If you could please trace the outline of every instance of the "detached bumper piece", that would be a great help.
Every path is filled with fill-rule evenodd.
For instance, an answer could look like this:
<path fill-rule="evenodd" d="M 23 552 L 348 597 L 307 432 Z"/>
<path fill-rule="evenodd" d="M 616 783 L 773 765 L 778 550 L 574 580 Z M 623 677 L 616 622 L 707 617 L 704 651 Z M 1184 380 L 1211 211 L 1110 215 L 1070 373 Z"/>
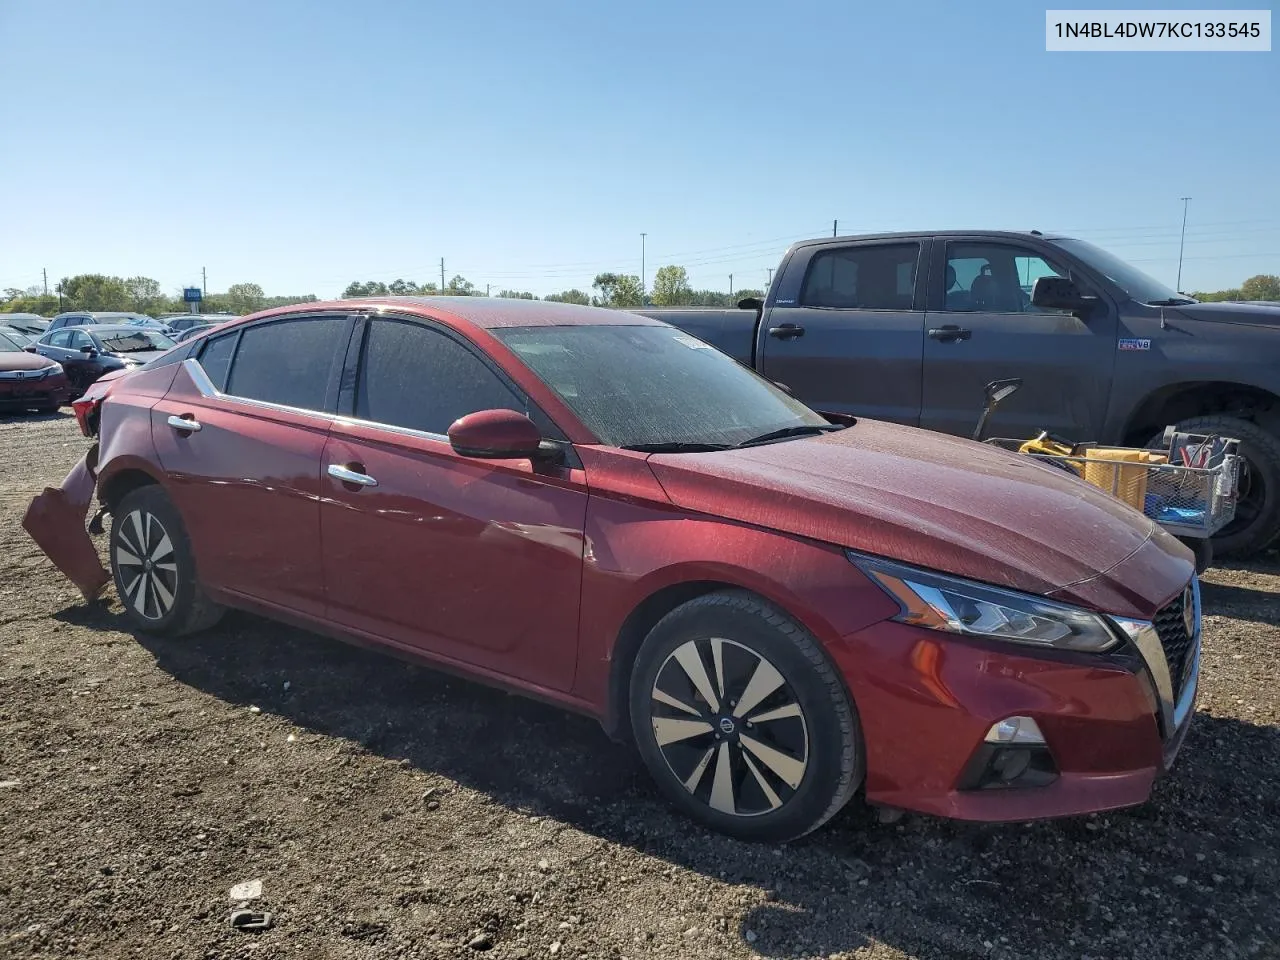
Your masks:
<path fill-rule="evenodd" d="M 102 564 L 97 550 L 86 529 L 86 518 L 96 487 L 97 445 L 74 467 L 57 488 L 48 487 L 30 503 L 21 525 L 56 567 L 75 584 L 87 602 L 97 599 L 111 577 Z"/>

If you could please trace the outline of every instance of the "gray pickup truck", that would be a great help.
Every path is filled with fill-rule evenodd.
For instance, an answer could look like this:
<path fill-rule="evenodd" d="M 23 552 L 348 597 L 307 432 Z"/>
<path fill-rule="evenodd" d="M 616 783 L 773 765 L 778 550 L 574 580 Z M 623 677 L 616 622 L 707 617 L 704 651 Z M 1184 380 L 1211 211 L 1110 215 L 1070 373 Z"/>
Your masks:
<path fill-rule="evenodd" d="M 1041 233 L 973 231 L 871 235 L 804 241 L 787 249 L 764 301 L 743 300 L 738 309 L 641 308 L 636 311 L 679 326 L 788 388 L 816 409 L 893 421 L 958 435 L 972 434 L 987 382 L 1007 377 L 1023 378 L 1023 388 L 994 414 L 987 433 L 994 436 L 1029 438 L 1042 429 L 1076 441 L 1145 446 L 1172 424 L 1188 432 L 1236 437 L 1246 462 L 1236 520 L 1213 541 L 1216 556 L 1255 554 L 1280 536 L 1280 304 L 1201 303 L 1177 293 L 1114 256 L 1084 241 Z"/>

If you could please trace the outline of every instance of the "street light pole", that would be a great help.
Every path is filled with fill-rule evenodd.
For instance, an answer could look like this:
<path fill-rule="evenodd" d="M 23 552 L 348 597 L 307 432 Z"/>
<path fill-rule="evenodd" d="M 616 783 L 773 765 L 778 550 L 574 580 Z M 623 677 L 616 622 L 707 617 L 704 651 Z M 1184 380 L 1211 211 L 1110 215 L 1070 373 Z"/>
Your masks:
<path fill-rule="evenodd" d="M 1176 292 L 1181 293 L 1181 277 L 1183 258 L 1183 253 L 1185 245 L 1185 235 L 1188 204 L 1191 197 L 1182 197 L 1181 199 L 1184 204 L 1184 209 L 1181 233 L 1177 280 L 1176 285 Z"/>
<path fill-rule="evenodd" d="M 645 245 L 647 234 L 643 232 L 640 234 L 642 242 L 642 262 L 641 285 L 642 301 L 643 301 L 646 289 Z"/>

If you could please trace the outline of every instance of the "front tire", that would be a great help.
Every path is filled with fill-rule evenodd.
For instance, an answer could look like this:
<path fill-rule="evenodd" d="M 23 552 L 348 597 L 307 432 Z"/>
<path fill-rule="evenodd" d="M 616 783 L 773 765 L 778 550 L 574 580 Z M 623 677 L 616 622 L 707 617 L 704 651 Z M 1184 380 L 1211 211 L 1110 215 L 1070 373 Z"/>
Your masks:
<path fill-rule="evenodd" d="M 747 840 L 785 842 L 816 830 L 846 804 L 863 778 L 863 751 L 857 715 L 843 683 L 815 638 L 777 608 L 746 592 L 726 591 L 695 598 L 672 611 L 656 625 L 642 644 L 631 676 L 630 714 L 637 747 L 661 791 L 678 809 L 715 830 Z"/>
<path fill-rule="evenodd" d="M 223 610 L 206 596 L 198 582 L 190 542 L 178 511 L 162 487 L 150 485 L 131 490 L 113 510 L 109 547 L 110 562 L 116 589 L 128 617 L 141 632 L 175 637 L 211 627 L 221 617 Z"/>

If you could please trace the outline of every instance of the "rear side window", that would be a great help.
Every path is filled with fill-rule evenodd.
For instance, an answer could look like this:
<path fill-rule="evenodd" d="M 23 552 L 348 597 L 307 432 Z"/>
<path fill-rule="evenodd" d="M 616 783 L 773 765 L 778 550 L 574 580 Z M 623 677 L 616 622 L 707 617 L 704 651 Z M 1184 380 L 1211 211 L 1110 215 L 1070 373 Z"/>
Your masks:
<path fill-rule="evenodd" d="M 227 380 L 225 392 L 234 396 L 309 410 L 323 411 L 332 368 L 346 325 L 344 316 L 274 321 L 244 328 Z"/>
<path fill-rule="evenodd" d="M 73 330 L 69 332 L 69 345 L 70 349 L 77 350 L 87 346 L 94 346 L 93 342 L 85 332 L 80 330 Z"/>
<path fill-rule="evenodd" d="M 70 331 L 64 329 L 50 335 L 47 339 L 48 345 L 55 347 L 64 348 L 68 347 L 70 336 Z"/>
<path fill-rule="evenodd" d="M 527 404 L 472 351 L 449 336 L 420 324 L 389 319 L 372 319 L 369 324 L 363 348 L 355 414 L 358 419 L 443 435 L 457 418 L 469 413 L 494 408 L 509 409 L 533 415 Z"/>
<path fill-rule="evenodd" d="M 801 306 L 846 309 L 887 310 L 911 310 L 913 306 L 916 275 L 920 248 L 918 242 L 880 245 L 863 245 L 822 251 L 813 258 L 802 289 Z"/>
<path fill-rule="evenodd" d="M 225 392 L 227 378 L 238 332 L 239 331 L 208 340 L 199 355 L 198 361 L 213 384 L 221 392 Z"/>

